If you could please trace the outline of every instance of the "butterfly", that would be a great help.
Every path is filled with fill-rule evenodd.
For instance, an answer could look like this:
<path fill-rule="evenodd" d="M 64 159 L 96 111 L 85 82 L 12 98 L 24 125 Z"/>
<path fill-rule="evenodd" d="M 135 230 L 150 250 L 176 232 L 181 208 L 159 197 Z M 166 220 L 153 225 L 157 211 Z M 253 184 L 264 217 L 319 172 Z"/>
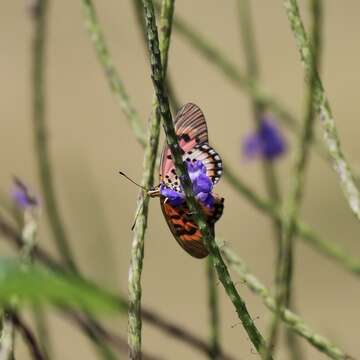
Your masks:
<path fill-rule="evenodd" d="M 175 129 L 184 161 L 188 167 L 188 171 L 193 184 L 193 190 L 198 188 L 197 200 L 202 209 L 209 228 L 214 234 L 214 224 L 222 216 L 224 205 L 224 198 L 212 193 L 212 187 L 219 181 L 222 174 L 222 162 L 219 155 L 208 143 L 208 132 L 205 118 L 200 108 L 192 103 L 187 103 L 178 112 L 174 121 Z M 160 184 L 155 190 L 150 192 L 150 196 L 159 196 L 162 212 L 173 235 L 182 248 L 195 258 L 203 258 L 208 255 L 208 251 L 204 245 L 202 239 L 203 235 L 199 229 L 187 205 L 175 168 L 171 153 L 166 142 L 161 155 L 160 168 Z"/>

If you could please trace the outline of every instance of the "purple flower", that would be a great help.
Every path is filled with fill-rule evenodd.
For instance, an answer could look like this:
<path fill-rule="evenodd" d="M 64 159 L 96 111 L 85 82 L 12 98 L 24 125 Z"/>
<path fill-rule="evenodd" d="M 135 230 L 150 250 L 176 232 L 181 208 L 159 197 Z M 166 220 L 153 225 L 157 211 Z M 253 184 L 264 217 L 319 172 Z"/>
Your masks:
<path fill-rule="evenodd" d="M 243 152 L 246 157 L 250 159 L 260 156 L 268 160 L 273 160 L 282 155 L 286 150 L 286 145 L 285 140 L 276 124 L 273 120 L 263 116 L 260 123 L 259 129 L 254 133 L 249 135 L 244 139 L 243 146 Z"/>
<path fill-rule="evenodd" d="M 160 189 L 160 194 L 167 198 L 170 203 L 174 206 L 178 206 L 182 204 L 185 200 L 185 196 L 183 192 L 179 192 L 170 188 L 167 187 L 163 184 L 161 184 Z"/>
<path fill-rule="evenodd" d="M 187 168 L 192 184 L 192 188 L 195 198 L 202 203 L 205 207 L 213 207 L 214 199 L 211 193 L 212 192 L 213 184 L 210 178 L 206 174 L 206 167 L 201 161 L 197 160 L 196 162 L 187 162 Z M 167 198 L 171 205 L 175 206 L 179 206 L 185 202 L 185 195 L 182 190 L 179 192 L 166 186 L 162 183 L 160 187 L 160 194 Z"/>
<path fill-rule="evenodd" d="M 25 209 L 34 207 L 38 205 L 38 201 L 36 197 L 30 195 L 29 191 L 26 185 L 19 179 L 18 178 L 14 177 L 13 182 L 13 187 L 11 191 L 11 196 L 14 201 L 19 208 Z"/>

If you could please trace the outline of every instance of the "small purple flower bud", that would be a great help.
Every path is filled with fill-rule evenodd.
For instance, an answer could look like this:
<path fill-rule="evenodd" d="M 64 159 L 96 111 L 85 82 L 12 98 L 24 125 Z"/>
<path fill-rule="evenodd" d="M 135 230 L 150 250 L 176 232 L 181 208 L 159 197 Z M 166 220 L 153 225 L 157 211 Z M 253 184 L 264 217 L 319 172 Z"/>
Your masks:
<path fill-rule="evenodd" d="M 261 156 L 267 160 L 273 160 L 277 158 L 283 154 L 286 150 L 286 143 L 284 138 L 279 129 L 274 121 L 264 116 L 263 116 L 258 130 L 254 133 L 249 135 L 244 139 L 243 146 L 243 153 L 247 158 L 252 159 L 258 156 Z"/>
<path fill-rule="evenodd" d="M 11 191 L 11 196 L 17 206 L 23 209 L 32 208 L 38 206 L 38 201 L 36 197 L 30 194 L 28 189 L 26 185 L 19 179 L 15 177 L 14 178 L 13 183 L 13 187 Z"/>

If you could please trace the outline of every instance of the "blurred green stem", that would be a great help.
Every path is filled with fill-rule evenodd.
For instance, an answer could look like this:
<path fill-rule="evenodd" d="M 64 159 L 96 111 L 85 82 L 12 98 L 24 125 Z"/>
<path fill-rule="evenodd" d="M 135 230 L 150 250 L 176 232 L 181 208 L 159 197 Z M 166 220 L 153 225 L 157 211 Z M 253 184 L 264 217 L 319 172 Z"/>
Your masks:
<path fill-rule="evenodd" d="M 307 88 L 305 102 L 305 109 L 302 133 L 300 137 L 295 156 L 292 179 L 290 186 L 290 191 L 285 205 L 284 222 L 282 237 L 283 249 L 283 256 L 281 260 L 281 265 L 280 278 L 276 289 L 276 293 L 278 312 L 274 319 L 274 329 L 280 324 L 280 312 L 283 307 L 290 307 L 292 297 L 293 277 L 293 269 L 295 246 L 295 233 L 296 219 L 299 214 L 299 210 L 301 205 L 305 180 L 305 169 L 309 158 L 310 146 L 313 136 L 313 129 L 315 118 L 315 113 L 313 103 L 314 97 L 316 66 L 318 63 L 318 51 L 320 50 L 313 47 L 313 57 L 311 61 L 311 71 L 309 77 L 309 82 Z M 312 1 L 311 22 L 311 38 L 313 45 L 315 45 L 314 38 L 317 45 L 320 41 L 320 23 L 317 17 L 320 13 L 317 9 L 318 0 Z M 296 354 L 295 359 L 300 359 L 303 357 L 295 351 L 298 347 L 295 343 L 290 334 L 287 335 L 289 354 Z"/>
<path fill-rule="evenodd" d="M 145 21 L 143 15 L 142 0 L 133 0 L 132 2 L 135 14 L 141 33 L 142 39 L 143 37 L 144 46 L 146 49 L 146 54 L 148 57 L 147 42 L 147 35 Z M 166 75 L 165 79 L 166 87 L 168 93 L 171 106 L 174 113 L 180 108 L 180 104 L 178 100 L 174 89 L 174 85 L 170 77 L 169 71 L 166 71 Z"/>
<path fill-rule="evenodd" d="M 59 209 L 56 198 L 49 154 L 49 148 L 47 138 L 47 131 L 45 117 L 45 76 L 46 64 L 45 59 L 48 11 L 48 0 L 38 0 L 36 8 L 32 13 L 33 17 L 35 30 L 33 39 L 32 56 L 33 113 L 33 119 L 35 146 L 37 156 L 41 186 L 43 191 L 46 214 L 48 217 L 58 251 L 67 267 L 72 271 L 77 273 L 77 269 L 68 241 L 64 225 L 60 216 Z M 109 350 L 104 358 L 109 359 L 114 359 Z"/>
<path fill-rule="evenodd" d="M 280 312 L 281 319 L 289 329 L 301 336 L 321 352 L 325 354 L 332 359 L 339 360 L 349 360 L 353 358 L 339 348 L 331 343 L 328 339 L 312 330 L 302 319 L 290 310 L 283 307 Z M 245 285 L 253 292 L 261 297 L 265 306 L 273 312 L 277 312 L 276 300 L 271 296 L 269 290 L 252 274 L 248 270 L 246 264 L 226 245 L 221 246 L 221 251 L 229 266 L 238 274 Z"/>
<path fill-rule="evenodd" d="M 360 194 L 354 180 L 354 176 L 350 167 L 342 152 L 340 141 L 337 131 L 331 108 L 322 83 L 317 71 L 312 75 L 313 68 L 312 64 L 313 52 L 310 42 L 304 28 L 296 0 L 284 0 L 284 5 L 288 18 L 300 55 L 302 64 L 303 64 L 308 81 L 311 81 L 312 76 L 314 77 L 314 91 L 313 104 L 320 118 L 323 127 L 325 144 L 332 159 L 333 167 L 338 175 L 341 187 L 351 209 L 356 218 L 360 221 Z"/>
<path fill-rule="evenodd" d="M 208 295 L 208 299 L 210 323 L 210 343 L 211 351 L 208 358 L 215 360 L 220 358 L 220 339 L 219 306 L 219 298 L 217 286 L 217 282 L 214 269 L 213 263 L 211 255 L 209 255 L 206 262 L 207 273 Z"/>
<path fill-rule="evenodd" d="M 46 93 L 45 88 L 46 53 L 47 35 L 48 5 L 48 0 L 38 0 L 37 10 L 33 12 L 34 28 L 34 34 L 32 48 L 32 84 L 33 88 L 32 92 L 33 98 L 33 123 L 35 147 L 37 159 L 40 180 L 46 212 L 58 251 L 64 262 L 72 271 L 76 270 L 74 259 L 68 241 L 66 231 L 59 212 L 59 207 L 56 198 L 50 157 L 49 154 L 49 147 L 47 139 L 47 129 L 45 117 L 45 106 L 46 102 L 45 97 Z"/>
<path fill-rule="evenodd" d="M 232 281 L 225 264 L 222 259 L 218 248 L 215 243 L 213 235 L 208 227 L 201 210 L 193 195 L 190 179 L 183 161 L 175 131 L 164 83 L 162 67 L 159 50 L 159 45 L 153 4 L 151 0 L 143 0 L 147 30 L 152 78 L 154 87 L 158 100 L 167 141 L 169 147 L 174 161 L 177 173 L 179 177 L 186 196 L 186 202 L 203 236 L 203 241 L 213 257 L 213 262 L 218 274 L 219 279 L 222 283 L 230 299 L 233 303 L 240 319 L 252 342 L 261 355 L 266 348 L 265 342 L 250 316 L 242 299 L 238 293 Z"/>
<path fill-rule="evenodd" d="M 256 53 L 256 46 L 254 36 L 254 30 L 250 5 L 249 0 L 238 0 L 238 10 L 240 22 L 241 36 L 246 63 L 247 67 L 248 77 L 258 84 L 259 81 L 259 70 Z M 273 204 L 280 206 L 281 199 L 279 187 L 276 175 L 275 167 L 273 162 L 263 158 L 262 160 L 263 172 L 268 195 Z M 280 273 L 279 267 L 281 263 L 281 250 L 282 246 L 281 235 L 281 220 L 273 219 L 273 224 L 274 243 L 276 251 L 275 272 L 275 283 L 278 283 L 279 271 Z M 254 121 L 258 131 L 261 125 L 261 117 L 264 115 L 265 107 L 263 103 L 259 98 L 251 97 Z M 278 334 L 278 326 L 272 322 L 270 326 L 269 337 L 269 351 L 274 352 Z"/>
<path fill-rule="evenodd" d="M 144 250 L 144 241 L 147 225 L 149 197 L 142 189 L 139 195 L 137 210 L 137 216 L 134 231 L 131 254 L 131 259 L 129 273 L 129 305 L 128 328 L 128 338 L 130 355 L 130 359 L 141 359 L 141 330 L 142 326 L 141 315 L 141 276 L 143 264 Z M 141 184 L 145 189 L 149 189 L 153 186 L 155 166 L 158 148 L 160 129 L 160 114 L 158 108 L 158 103 L 154 94 L 152 112 L 149 124 L 148 137 L 145 148 L 143 163 L 143 175 Z M 165 77 L 167 64 L 173 14 L 174 10 L 174 0 L 163 0 L 160 19 L 160 48 L 163 77 Z"/>
<path fill-rule="evenodd" d="M 306 93 L 304 122 L 302 135 L 299 140 L 299 144 L 294 165 L 294 172 L 293 179 L 287 205 L 287 211 L 285 214 L 285 222 L 283 235 L 284 249 L 284 273 L 282 274 L 285 287 L 284 291 L 286 306 L 293 307 L 292 287 L 293 267 L 293 262 L 296 243 L 295 242 L 295 223 L 298 216 L 301 203 L 305 179 L 305 171 L 310 153 L 310 147 L 314 134 L 315 112 L 313 103 L 314 99 L 315 83 L 315 75 L 319 68 L 321 56 L 322 24 L 322 0 L 309 0 L 310 6 L 311 22 L 310 29 L 311 43 L 313 51 L 313 55 L 309 80 Z M 300 349 L 292 333 L 287 331 L 286 336 L 289 352 L 289 354 L 298 354 L 295 360 L 303 358 L 298 350 Z M 282 297 L 282 291 L 280 286 L 279 296 Z M 277 305 L 281 306 L 281 302 Z M 288 255 L 288 262 L 286 258 Z"/>
<path fill-rule="evenodd" d="M 108 81 L 110 88 L 115 95 L 123 112 L 128 120 L 136 138 L 141 145 L 145 146 L 147 140 L 139 116 L 130 102 L 124 86 L 113 63 L 102 31 L 99 24 L 95 8 L 91 0 L 81 0 L 85 15 L 86 26 L 95 48 L 98 59 L 102 66 L 106 77 Z"/>

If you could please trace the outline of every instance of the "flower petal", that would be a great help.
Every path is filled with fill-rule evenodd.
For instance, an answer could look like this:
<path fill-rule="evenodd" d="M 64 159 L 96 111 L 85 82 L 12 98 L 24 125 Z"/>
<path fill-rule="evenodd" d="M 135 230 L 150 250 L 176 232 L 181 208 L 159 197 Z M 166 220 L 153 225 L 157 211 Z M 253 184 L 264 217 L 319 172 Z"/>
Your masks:
<path fill-rule="evenodd" d="M 192 182 L 198 178 L 201 174 L 206 174 L 206 168 L 202 161 L 196 160 L 198 161 L 192 162 L 188 162 L 187 164 L 187 168 L 190 178 Z"/>
<path fill-rule="evenodd" d="M 261 138 L 262 144 L 262 150 L 263 156 L 267 159 L 272 160 L 278 157 L 284 153 L 286 149 L 285 141 L 280 131 L 275 122 L 272 121 L 266 118 L 263 118 L 261 124 L 259 134 Z"/>
<path fill-rule="evenodd" d="M 210 208 L 213 207 L 214 203 L 214 199 L 211 193 L 203 192 L 201 192 L 196 195 L 196 199 L 202 203 L 205 206 Z"/>
<path fill-rule="evenodd" d="M 243 142 L 243 154 L 244 154 L 246 158 L 251 159 L 255 158 L 257 156 L 261 153 L 262 146 L 260 137 L 256 132 L 255 134 L 251 134 L 246 137 Z"/>
<path fill-rule="evenodd" d="M 274 121 L 267 117 L 263 116 L 258 130 L 254 133 L 247 136 L 243 143 L 243 153 L 247 158 L 252 159 L 260 155 L 264 158 L 268 160 L 273 160 L 283 154 L 286 150 L 286 143 L 284 138 L 279 129 Z"/>
<path fill-rule="evenodd" d="M 193 191 L 195 195 L 201 192 L 203 192 L 210 193 L 212 190 L 213 184 L 209 177 L 208 176 L 204 174 L 200 174 L 193 182 Z"/>
<path fill-rule="evenodd" d="M 162 184 L 160 187 L 160 194 L 167 198 L 171 205 L 173 206 L 177 206 L 181 205 L 185 200 L 185 196 L 184 193 L 180 192 L 178 192 L 175 190 L 169 188 Z"/>

